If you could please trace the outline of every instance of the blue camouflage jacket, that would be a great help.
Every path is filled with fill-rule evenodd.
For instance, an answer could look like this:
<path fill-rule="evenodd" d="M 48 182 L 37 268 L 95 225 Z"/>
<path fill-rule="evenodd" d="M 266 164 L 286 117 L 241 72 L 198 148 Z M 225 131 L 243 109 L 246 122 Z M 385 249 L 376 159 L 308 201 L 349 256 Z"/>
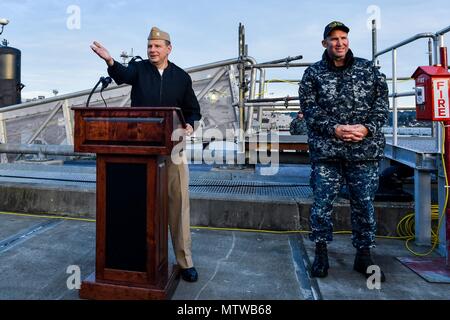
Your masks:
<path fill-rule="evenodd" d="M 321 60 L 306 69 L 299 87 L 300 106 L 306 120 L 308 131 L 308 139 L 311 161 L 337 161 L 341 160 L 354 161 L 377 160 L 384 156 L 385 137 L 380 128 L 387 122 L 389 105 L 388 96 L 388 89 L 385 77 L 369 60 L 354 57 L 350 49 L 346 57 L 345 67 L 336 67 L 325 52 Z M 368 135 L 360 142 L 345 142 L 335 137 L 335 128 L 336 124 L 363 124 L 369 131 Z"/>

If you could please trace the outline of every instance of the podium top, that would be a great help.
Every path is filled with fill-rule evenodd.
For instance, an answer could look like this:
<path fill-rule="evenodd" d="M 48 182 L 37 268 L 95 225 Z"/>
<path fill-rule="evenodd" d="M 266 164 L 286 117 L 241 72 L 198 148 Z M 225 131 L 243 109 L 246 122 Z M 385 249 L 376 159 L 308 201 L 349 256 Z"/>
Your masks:
<path fill-rule="evenodd" d="M 72 107 L 71 109 L 75 111 L 76 110 L 85 110 L 108 111 L 128 111 L 131 109 L 134 111 L 152 111 L 167 112 L 171 112 L 175 111 L 177 114 L 179 119 L 183 126 L 184 127 L 186 127 L 186 122 L 185 120 L 181 109 L 177 107 Z"/>
<path fill-rule="evenodd" d="M 179 143 L 183 141 L 184 129 L 186 125 L 181 109 L 173 107 L 73 107 L 75 114 L 74 150 L 78 152 L 84 152 L 104 154 L 169 155 L 174 147 Z"/>

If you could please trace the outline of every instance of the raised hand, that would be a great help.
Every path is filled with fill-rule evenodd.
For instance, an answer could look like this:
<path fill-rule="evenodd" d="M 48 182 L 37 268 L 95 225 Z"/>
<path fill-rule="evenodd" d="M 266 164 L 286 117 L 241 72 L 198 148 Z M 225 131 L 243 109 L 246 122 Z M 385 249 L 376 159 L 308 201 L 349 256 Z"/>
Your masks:
<path fill-rule="evenodd" d="M 114 64 L 114 60 L 110 54 L 109 53 L 107 49 L 102 46 L 99 42 L 95 41 L 94 41 L 92 45 L 90 46 L 93 51 L 109 65 L 107 66 L 111 66 Z"/>

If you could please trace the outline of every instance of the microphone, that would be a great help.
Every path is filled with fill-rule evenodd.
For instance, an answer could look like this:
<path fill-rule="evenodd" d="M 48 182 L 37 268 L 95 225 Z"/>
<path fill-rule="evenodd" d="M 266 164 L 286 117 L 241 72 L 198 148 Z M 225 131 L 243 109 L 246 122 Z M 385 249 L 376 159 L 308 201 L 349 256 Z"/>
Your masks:
<path fill-rule="evenodd" d="M 100 80 L 102 84 L 102 86 L 101 91 L 102 91 L 108 87 L 112 82 L 112 81 L 111 77 L 101 77 Z"/>
<path fill-rule="evenodd" d="M 108 87 L 108 86 L 112 81 L 113 80 L 109 77 L 104 77 L 102 76 L 96 84 L 90 93 L 87 100 L 86 107 L 86 108 L 89 107 L 90 100 L 93 94 L 99 85 L 102 84 L 102 87 L 100 91 L 100 94 L 105 105 L 106 108 L 107 106 L 102 94 L 102 91 Z"/>

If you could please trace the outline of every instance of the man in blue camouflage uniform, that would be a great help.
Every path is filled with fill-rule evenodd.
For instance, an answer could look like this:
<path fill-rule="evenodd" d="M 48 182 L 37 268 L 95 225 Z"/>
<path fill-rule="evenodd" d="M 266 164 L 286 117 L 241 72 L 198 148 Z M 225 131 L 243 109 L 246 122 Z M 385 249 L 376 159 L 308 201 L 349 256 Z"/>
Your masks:
<path fill-rule="evenodd" d="M 296 118 L 291 121 L 290 126 L 290 134 L 293 135 L 306 135 L 307 133 L 307 129 L 306 124 L 302 111 L 298 111 Z"/>
<path fill-rule="evenodd" d="M 353 268 L 368 277 L 367 267 L 374 264 L 370 255 L 370 248 L 374 247 L 376 224 L 374 214 L 373 199 L 378 186 L 379 161 L 384 155 L 385 138 L 381 130 L 388 118 L 388 90 L 385 77 L 370 61 L 355 57 L 349 48 L 348 33 L 350 29 L 341 22 L 333 21 L 325 27 L 322 44 L 325 49 L 322 60 L 307 68 L 300 84 L 299 92 L 300 104 L 305 117 L 308 130 L 308 142 L 312 166 L 311 183 L 314 195 L 314 202 L 311 209 L 310 222 L 311 232 L 310 239 L 316 243 L 315 258 L 311 272 L 314 277 L 327 277 L 329 267 L 327 251 L 327 242 L 332 241 L 333 226 L 331 216 L 333 204 L 345 179 L 350 193 L 352 231 L 352 244 L 357 250 Z M 381 272 L 381 281 L 385 280 L 385 275 Z"/>

